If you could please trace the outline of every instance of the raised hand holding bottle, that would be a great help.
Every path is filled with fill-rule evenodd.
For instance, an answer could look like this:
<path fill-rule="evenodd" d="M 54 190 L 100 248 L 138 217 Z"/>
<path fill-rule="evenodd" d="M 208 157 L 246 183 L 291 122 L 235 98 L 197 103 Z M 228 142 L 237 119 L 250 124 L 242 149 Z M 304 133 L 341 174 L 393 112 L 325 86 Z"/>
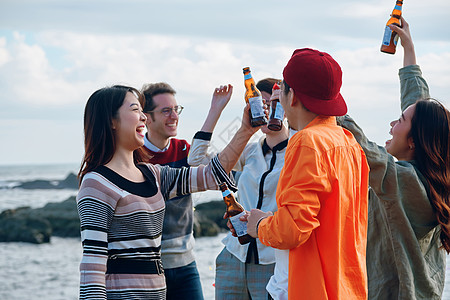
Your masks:
<path fill-rule="evenodd" d="M 392 12 L 391 16 L 386 25 L 382 43 L 380 51 L 391 54 L 395 54 L 398 41 L 398 36 L 396 32 L 392 31 L 388 26 L 392 24 L 400 26 L 400 19 L 402 14 L 402 10 L 403 0 L 397 0 L 393 11 Z"/>
<path fill-rule="evenodd" d="M 250 104 L 250 122 L 252 127 L 256 127 L 267 124 L 267 118 L 265 113 L 263 101 L 261 92 L 257 88 L 249 67 L 243 68 L 244 78 L 244 83 L 246 88 L 245 97 L 245 101 Z"/>
<path fill-rule="evenodd" d="M 227 187 L 226 183 L 221 183 L 219 186 L 222 192 L 223 198 L 226 205 L 226 212 L 229 219 L 238 237 L 240 244 L 246 244 L 250 242 L 253 238 L 247 233 L 247 223 L 240 220 L 240 217 L 245 214 L 245 211 L 241 204 L 237 202 L 234 196 L 231 192 Z"/>

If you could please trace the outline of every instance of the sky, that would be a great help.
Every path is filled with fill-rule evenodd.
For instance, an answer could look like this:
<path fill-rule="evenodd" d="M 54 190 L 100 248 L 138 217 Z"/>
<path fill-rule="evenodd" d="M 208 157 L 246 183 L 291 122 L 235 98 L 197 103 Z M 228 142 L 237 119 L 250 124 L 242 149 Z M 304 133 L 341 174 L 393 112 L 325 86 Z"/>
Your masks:
<path fill-rule="evenodd" d="M 250 66 L 255 81 L 267 77 L 281 78 L 283 69 L 295 49 L 307 47 L 327 52 L 339 63 L 343 71 L 343 84 L 341 92 L 347 103 L 349 112 L 370 139 L 381 145 L 389 138 L 389 122 L 400 116 L 398 70 L 402 67 L 403 49 L 398 45 L 396 55 L 383 54 L 379 50 L 386 22 L 395 4 L 395 0 L 375 0 L 269 1 L 263 0 L 229 1 L 193 0 L 189 1 L 113 0 L 41 1 L 1 0 L 0 6 L 0 165 L 80 163 L 83 155 L 83 113 L 87 98 L 98 89 L 116 84 L 126 84 L 140 89 L 145 83 L 165 81 L 177 90 L 176 99 L 185 108 L 180 117 L 178 137 L 190 141 L 206 117 L 214 88 L 229 83 L 234 86 L 232 100 L 224 111 L 213 135 L 212 148 L 222 149 L 239 125 L 244 103 L 243 67 Z M 450 108 L 450 1 L 446 0 L 406 0 L 403 6 L 403 15 L 409 24 L 416 49 L 417 61 L 430 87 L 431 95 Z"/>

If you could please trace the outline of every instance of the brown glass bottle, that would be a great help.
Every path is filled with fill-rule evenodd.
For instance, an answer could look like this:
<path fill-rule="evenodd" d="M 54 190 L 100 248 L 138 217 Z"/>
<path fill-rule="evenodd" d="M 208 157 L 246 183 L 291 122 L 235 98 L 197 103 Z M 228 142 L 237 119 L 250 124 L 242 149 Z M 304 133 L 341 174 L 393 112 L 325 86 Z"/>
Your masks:
<path fill-rule="evenodd" d="M 245 95 L 245 101 L 250 104 L 250 122 L 252 127 L 256 127 L 267 124 L 267 118 L 265 114 L 261 92 L 257 88 L 249 67 L 243 68 L 244 78 L 244 82 L 246 90 Z"/>
<path fill-rule="evenodd" d="M 284 110 L 279 101 L 279 99 L 272 99 L 270 104 L 271 108 L 271 111 L 268 124 L 268 128 L 273 131 L 280 131 L 282 127 L 282 123 L 284 118 Z M 272 90 L 278 90 L 280 89 L 279 84 L 275 83 Z"/>
<path fill-rule="evenodd" d="M 395 54 L 398 41 L 398 37 L 397 33 L 391 30 L 388 25 L 394 24 L 395 25 L 400 26 L 400 17 L 401 19 L 403 1 L 397 0 L 394 8 L 392 12 L 391 16 L 386 25 L 382 43 L 380 50 L 382 52 L 390 54 Z"/>
<path fill-rule="evenodd" d="M 246 222 L 243 222 L 239 220 L 240 215 L 245 211 L 241 204 L 238 203 L 234 196 L 231 192 L 227 187 L 226 183 L 221 183 L 219 186 L 222 192 L 223 198 L 226 205 L 226 211 L 234 229 L 235 229 L 240 244 L 247 244 L 253 239 L 247 232 Z"/>

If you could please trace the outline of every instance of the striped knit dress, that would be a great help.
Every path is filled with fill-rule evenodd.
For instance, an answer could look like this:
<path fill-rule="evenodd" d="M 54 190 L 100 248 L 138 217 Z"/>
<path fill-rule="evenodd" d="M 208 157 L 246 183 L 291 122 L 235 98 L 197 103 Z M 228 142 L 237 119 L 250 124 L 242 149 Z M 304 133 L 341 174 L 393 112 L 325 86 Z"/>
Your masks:
<path fill-rule="evenodd" d="M 138 183 L 129 181 L 105 166 L 101 166 L 85 175 L 82 181 L 77 198 L 77 203 L 81 226 L 81 238 L 83 246 L 83 255 L 80 265 L 80 299 L 165 299 L 166 289 L 164 273 L 160 258 L 162 229 L 165 207 L 164 200 L 186 194 L 209 189 L 217 189 L 219 183 L 225 181 L 232 184 L 216 156 L 209 165 L 192 168 L 177 168 L 148 164 L 138 165 L 145 176 L 145 182 Z"/>

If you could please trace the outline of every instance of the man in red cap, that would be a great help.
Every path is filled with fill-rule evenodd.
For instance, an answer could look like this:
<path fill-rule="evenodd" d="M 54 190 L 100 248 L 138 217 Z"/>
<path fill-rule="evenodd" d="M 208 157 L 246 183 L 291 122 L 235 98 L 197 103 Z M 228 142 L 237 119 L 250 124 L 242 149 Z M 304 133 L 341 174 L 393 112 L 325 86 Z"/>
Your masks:
<path fill-rule="evenodd" d="M 350 132 L 337 125 L 335 117 L 346 114 L 347 108 L 340 91 L 342 80 L 342 72 L 340 66 L 329 54 L 311 49 L 297 49 L 293 54 L 283 71 L 284 80 L 281 88 L 280 99 L 290 126 L 298 131 L 289 141 L 285 156 L 285 163 L 279 179 L 276 196 L 278 211 L 272 214 L 253 209 L 248 217 L 248 233 L 257 238 L 265 245 L 280 249 L 287 249 L 286 253 L 288 264 L 288 299 L 367 299 L 366 247 L 368 206 L 368 180 L 369 168 L 363 151 Z"/>

